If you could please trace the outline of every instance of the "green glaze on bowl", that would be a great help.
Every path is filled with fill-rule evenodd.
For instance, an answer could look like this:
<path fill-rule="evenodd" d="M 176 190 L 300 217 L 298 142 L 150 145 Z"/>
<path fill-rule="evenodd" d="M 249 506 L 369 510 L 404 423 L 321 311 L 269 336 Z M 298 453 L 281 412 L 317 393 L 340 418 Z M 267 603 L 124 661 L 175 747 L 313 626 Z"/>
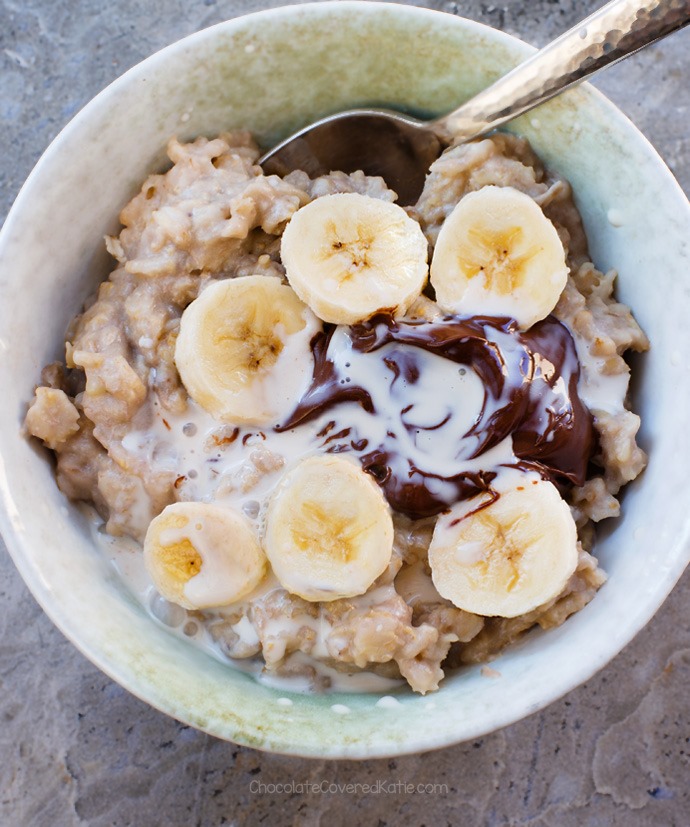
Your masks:
<path fill-rule="evenodd" d="M 380 104 L 428 114 L 448 111 L 531 53 L 528 46 L 499 32 L 449 15 L 392 4 L 338 2 L 280 8 L 229 21 L 170 46 L 125 74 L 80 112 L 48 149 L 22 190 L 0 236 L 0 381 L 6 401 L 0 410 L 0 492 L 4 506 L 2 530 L 17 566 L 37 599 L 60 629 L 100 668 L 140 698 L 171 715 L 221 738 L 275 752 L 326 757 L 373 757 L 426 750 L 482 735 L 539 709 L 591 676 L 625 645 L 658 608 L 688 561 L 689 517 L 681 502 L 688 456 L 689 382 L 681 383 L 676 355 L 690 353 L 688 268 L 689 210 L 686 199 L 648 143 L 612 105 L 588 87 L 570 92 L 515 124 L 548 162 L 572 180 L 598 266 L 620 268 L 620 297 L 631 305 L 653 342 L 638 387 L 636 405 L 644 417 L 643 439 L 651 455 L 650 467 L 625 495 L 624 517 L 596 548 L 611 578 L 593 602 L 559 629 L 531 635 L 493 664 L 502 677 L 488 680 L 474 667 L 448 677 L 437 694 L 425 698 L 401 690 L 398 706 L 376 707 L 377 695 L 292 695 L 291 707 L 276 702 L 283 695 L 165 632 L 128 593 L 91 541 L 86 521 L 58 492 L 47 456 L 23 436 L 22 420 L 43 364 L 60 355 L 65 326 L 110 266 L 101 237 L 117 229 L 117 213 L 139 187 L 146 174 L 165 165 L 164 145 L 172 134 L 184 139 L 248 126 L 266 146 L 317 117 L 355 105 Z M 622 227 L 613 227 L 606 217 L 612 208 L 622 217 Z M 336 714 L 333 704 L 348 706 L 349 713 Z"/>

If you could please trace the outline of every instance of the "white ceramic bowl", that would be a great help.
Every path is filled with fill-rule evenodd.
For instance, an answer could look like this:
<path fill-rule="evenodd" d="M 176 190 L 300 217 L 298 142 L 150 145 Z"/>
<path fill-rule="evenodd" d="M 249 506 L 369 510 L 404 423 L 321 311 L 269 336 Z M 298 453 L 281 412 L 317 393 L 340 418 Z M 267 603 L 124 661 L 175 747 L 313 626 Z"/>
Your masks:
<path fill-rule="evenodd" d="M 279 693 L 175 638 L 154 623 L 128 593 L 92 545 L 83 519 L 58 491 L 47 455 L 22 434 L 22 421 L 43 364 L 60 356 L 65 326 L 109 268 L 101 237 L 117 229 L 117 215 L 148 172 L 162 165 L 164 144 L 172 133 L 185 138 L 245 125 L 267 143 L 322 114 L 359 104 L 382 103 L 431 112 L 447 111 L 528 55 L 531 48 L 508 36 L 462 19 L 406 6 L 341 2 L 276 9 L 227 22 L 168 47 L 125 74 L 81 111 L 46 151 L 21 192 L 0 236 L 0 383 L 4 399 L 0 414 L 0 489 L 3 503 L 2 530 L 18 569 L 49 616 L 88 658 L 134 694 L 173 716 L 220 737 L 268 750 L 302 755 L 368 757 L 424 750 L 479 736 L 536 711 L 586 679 L 610 660 L 654 614 L 688 562 L 690 525 L 685 493 L 688 459 L 690 316 L 690 208 L 679 187 L 646 140 L 608 101 L 588 87 L 573 91 L 541 109 L 537 121 L 527 117 L 516 125 L 546 161 L 570 179 L 585 222 L 595 264 L 620 269 L 619 297 L 631 306 L 652 341 L 651 352 L 638 362 L 634 406 L 643 415 L 642 441 L 650 456 L 649 468 L 625 493 L 622 518 L 602 532 L 596 551 L 611 578 L 591 604 L 557 630 L 531 634 L 494 663 L 503 677 L 489 681 L 474 667 L 448 677 L 433 698 L 402 693 L 396 708 L 376 708 L 377 696 L 293 696 L 290 708 L 276 703 Z M 333 714 L 334 703 L 348 705 L 351 714 Z M 623 225 L 614 227 L 606 218 L 615 209 Z"/>

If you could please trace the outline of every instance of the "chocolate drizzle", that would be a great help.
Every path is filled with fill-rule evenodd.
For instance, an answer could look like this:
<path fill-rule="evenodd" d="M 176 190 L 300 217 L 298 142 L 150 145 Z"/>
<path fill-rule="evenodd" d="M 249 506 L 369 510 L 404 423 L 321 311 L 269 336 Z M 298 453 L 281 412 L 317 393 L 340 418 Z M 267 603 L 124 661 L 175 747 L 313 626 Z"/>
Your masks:
<path fill-rule="evenodd" d="M 383 363 L 386 380 L 390 383 L 391 405 L 400 405 L 400 388 L 413 388 L 420 380 L 420 348 L 476 372 L 484 387 L 484 400 L 471 426 L 463 436 L 442 448 L 451 457 L 474 460 L 512 435 L 513 451 L 519 466 L 535 470 L 561 486 L 584 483 L 594 441 L 591 415 L 578 396 L 579 365 L 571 333 L 555 317 L 548 317 L 523 333 L 511 319 L 482 317 L 448 317 L 435 321 L 397 320 L 382 314 L 365 323 L 345 329 L 351 354 L 367 354 Z M 316 337 L 312 345 L 315 361 L 313 382 L 293 413 L 278 429 L 289 430 L 329 410 L 334 418 L 322 431 L 325 451 L 357 453 L 363 468 L 377 480 L 393 508 L 414 518 L 440 513 L 452 502 L 490 491 L 495 469 L 463 471 L 447 476 L 418 467 L 421 462 L 406 454 L 400 429 L 393 428 L 373 448 L 337 408 L 346 403 L 356 403 L 365 412 L 375 415 L 374 390 L 352 381 L 340 358 L 337 364 L 329 349 L 338 328 L 331 328 Z M 417 433 L 445 428 L 452 415 L 439 400 L 439 422 L 413 422 L 414 406 L 409 403 L 397 408 L 400 427 L 414 440 Z"/>

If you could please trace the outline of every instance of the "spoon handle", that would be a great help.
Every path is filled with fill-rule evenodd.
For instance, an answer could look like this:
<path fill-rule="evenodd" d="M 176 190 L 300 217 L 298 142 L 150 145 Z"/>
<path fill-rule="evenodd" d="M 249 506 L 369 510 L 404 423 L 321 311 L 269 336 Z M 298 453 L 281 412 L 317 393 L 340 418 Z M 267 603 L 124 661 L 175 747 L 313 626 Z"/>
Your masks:
<path fill-rule="evenodd" d="M 690 23 L 690 0 L 613 0 L 538 52 L 485 90 L 481 92 L 453 112 L 431 123 L 431 127 L 442 136 L 452 136 L 453 143 L 469 140 L 493 129 L 544 102 L 595 73 Z"/>

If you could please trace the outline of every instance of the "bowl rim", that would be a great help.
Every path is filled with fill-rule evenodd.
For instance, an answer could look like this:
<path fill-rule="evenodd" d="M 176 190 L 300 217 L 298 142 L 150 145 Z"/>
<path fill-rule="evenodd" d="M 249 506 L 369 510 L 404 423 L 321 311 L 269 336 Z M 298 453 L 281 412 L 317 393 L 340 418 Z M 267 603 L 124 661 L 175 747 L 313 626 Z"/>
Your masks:
<path fill-rule="evenodd" d="M 669 594 L 690 560 L 690 523 L 686 523 L 684 533 L 674 541 L 684 552 L 673 566 L 668 567 L 654 590 L 655 598 L 618 635 L 600 643 L 576 678 L 556 679 L 535 703 L 526 708 L 497 710 L 495 722 L 492 726 L 466 726 L 463 733 L 429 731 L 425 737 L 400 743 L 382 738 L 377 744 L 343 745 L 322 745 L 319 749 L 282 740 L 279 733 L 267 744 L 253 743 L 234 733 L 231 725 L 202 725 L 190 714 L 186 716 L 165 706 L 165 699 L 151 700 L 151 684 L 143 676 L 134 681 L 117 661 L 79 639 L 77 623 L 72 623 L 55 600 L 49 585 L 24 554 L 22 537 L 15 520 L 16 511 L 8 475 L 0 457 L 0 530 L 15 565 L 31 593 L 51 620 L 75 647 L 100 670 L 139 699 L 174 718 L 217 737 L 259 749 L 282 754 L 309 757 L 358 759 L 395 756 L 437 749 L 484 735 L 502 728 L 546 707 L 590 678 L 622 650 L 648 622 Z M 219 31 L 228 32 L 264 18 L 318 15 L 330 9 L 375 14 L 384 12 L 422 21 L 436 20 L 440 17 L 505 44 L 526 57 L 537 50 L 520 39 L 481 23 L 427 8 L 363 0 L 327 0 L 323 2 L 286 5 L 232 18 L 195 32 L 164 47 L 129 69 L 99 92 L 63 127 L 41 156 L 21 188 L 0 231 L 0 251 L 7 242 L 31 192 L 50 156 L 80 130 L 82 122 L 113 93 L 126 88 L 132 80 L 183 50 L 214 38 Z M 633 131 L 638 144 L 663 178 L 664 188 L 679 196 L 689 216 L 690 206 L 681 187 L 649 141 L 625 115 L 599 91 L 587 84 L 582 84 L 588 95 L 593 97 L 622 128 Z"/>

